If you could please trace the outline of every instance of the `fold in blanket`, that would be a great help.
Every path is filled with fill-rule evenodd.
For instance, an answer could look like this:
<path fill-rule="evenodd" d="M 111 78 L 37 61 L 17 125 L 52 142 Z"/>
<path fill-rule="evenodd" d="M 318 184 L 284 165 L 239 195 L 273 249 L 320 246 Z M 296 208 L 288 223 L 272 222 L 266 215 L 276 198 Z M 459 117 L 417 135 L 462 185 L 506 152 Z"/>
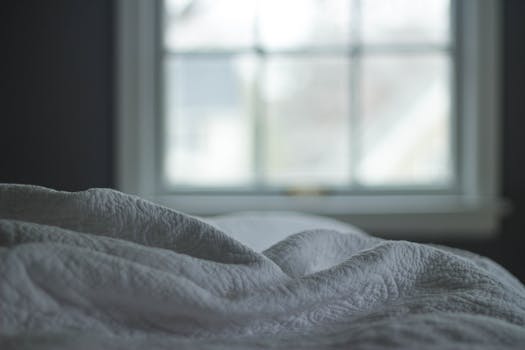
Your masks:
<path fill-rule="evenodd" d="M 148 348 L 252 348 L 270 347 L 293 348 L 386 348 L 394 346 L 405 348 L 476 348 L 525 347 L 525 287 L 509 273 L 491 260 L 460 250 L 400 241 L 388 241 L 350 230 L 343 232 L 321 228 L 298 232 L 259 253 L 233 239 L 216 225 L 114 190 L 96 189 L 73 193 L 56 191 L 36 186 L 0 185 L 0 348 L 68 349 L 73 348 L 143 349 Z M 243 216 L 231 218 L 243 228 Z"/>

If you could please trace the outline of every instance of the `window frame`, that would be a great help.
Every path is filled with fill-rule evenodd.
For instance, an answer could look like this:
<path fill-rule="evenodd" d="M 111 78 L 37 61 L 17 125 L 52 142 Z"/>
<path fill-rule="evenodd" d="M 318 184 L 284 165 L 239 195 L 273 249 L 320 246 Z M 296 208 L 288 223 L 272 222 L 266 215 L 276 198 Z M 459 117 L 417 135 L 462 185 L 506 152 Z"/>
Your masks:
<path fill-rule="evenodd" d="M 451 102 L 458 121 L 452 124 L 453 147 L 458 186 L 458 191 L 403 191 L 403 189 L 327 193 L 312 191 L 288 193 L 278 192 L 258 193 L 254 192 L 180 193 L 169 192 L 162 186 L 159 175 L 162 138 L 158 136 L 162 130 L 162 104 L 159 100 L 162 77 L 159 65 L 161 55 L 159 18 L 161 1 L 119 0 L 117 4 L 116 54 L 117 90 L 116 161 L 117 189 L 133 193 L 162 204 L 195 215 L 214 215 L 246 210 L 297 211 L 330 216 L 350 222 L 370 232 L 385 234 L 402 232 L 441 237 L 445 236 L 488 237 L 496 232 L 503 205 L 499 195 L 499 79 L 499 35 L 500 3 L 496 0 L 467 0 L 457 1 L 452 22 L 457 33 L 454 43 L 456 91 L 457 100 Z"/>

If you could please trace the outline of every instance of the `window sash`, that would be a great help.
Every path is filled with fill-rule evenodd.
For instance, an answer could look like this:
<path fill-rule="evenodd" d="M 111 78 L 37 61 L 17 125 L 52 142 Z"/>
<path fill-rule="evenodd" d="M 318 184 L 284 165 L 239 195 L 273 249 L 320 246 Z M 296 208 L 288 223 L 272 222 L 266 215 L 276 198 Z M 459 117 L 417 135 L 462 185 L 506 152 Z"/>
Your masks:
<path fill-rule="evenodd" d="M 165 193 L 190 194 L 206 193 L 211 195 L 224 194 L 280 194 L 284 195 L 304 191 L 315 191 L 326 194 L 347 194 L 379 193 L 388 194 L 405 193 L 450 194 L 459 192 L 460 165 L 457 149 L 457 141 L 460 136 L 455 94 L 458 77 L 456 47 L 457 36 L 456 15 L 458 2 L 452 0 L 449 18 L 449 39 L 443 44 L 420 42 L 406 44 L 394 43 L 366 43 L 359 40 L 359 28 L 353 24 L 359 22 L 359 12 L 354 8 L 350 31 L 350 43 L 344 46 L 318 47 L 304 47 L 289 49 L 268 49 L 256 44 L 254 47 L 233 49 L 222 48 L 202 49 L 172 49 L 164 47 L 163 37 L 157 40 L 159 47 L 158 63 L 159 75 L 163 77 L 163 68 L 167 60 L 176 57 L 200 58 L 231 57 L 248 54 L 255 55 L 261 61 L 256 68 L 256 86 L 253 99 L 255 104 L 253 115 L 255 121 L 253 127 L 253 147 L 254 151 L 252 155 L 254 180 L 249 185 L 227 186 L 229 185 L 210 186 L 171 184 L 162 176 L 162 159 L 157 163 L 157 183 L 161 184 L 161 191 Z M 451 104 L 449 110 L 449 152 L 451 180 L 445 184 L 411 184 L 361 185 L 356 179 L 357 160 L 360 156 L 358 146 L 360 139 L 356 132 L 356 127 L 359 123 L 359 101 L 358 76 L 361 72 L 360 61 L 365 55 L 380 54 L 428 54 L 442 54 L 449 59 L 451 74 L 449 81 L 449 95 Z M 338 55 L 348 58 L 351 73 L 349 78 L 350 92 L 350 113 L 348 117 L 351 125 L 349 146 L 351 154 L 349 172 L 349 182 L 344 185 L 323 185 L 293 187 L 288 185 L 271 185 L 261 178 L 265 165 L 261 155 L 263 144 L 261 139 L 263 118 L 261 114 L 262 104 L 260 93 L 262 76 L 265 63 L 269 57 L 319 57 Z M 164 131 L 157 134 L 159 141 L 158 154 L 164 154 L 167 150 Z M 157 8 L 159 21 L 159 34 L 165 26 L 162 5 Z M 165 106 L 162 99 L 165 95 L 164 83 L 158 87 L 158 105 Z M 162 109 L 160 122 L 165 123 L 166 111 Z M 353 4 L 359 6 L 358 2 L 354 0 Z M 164 123 L 161 129 L 165 129 Z"/>

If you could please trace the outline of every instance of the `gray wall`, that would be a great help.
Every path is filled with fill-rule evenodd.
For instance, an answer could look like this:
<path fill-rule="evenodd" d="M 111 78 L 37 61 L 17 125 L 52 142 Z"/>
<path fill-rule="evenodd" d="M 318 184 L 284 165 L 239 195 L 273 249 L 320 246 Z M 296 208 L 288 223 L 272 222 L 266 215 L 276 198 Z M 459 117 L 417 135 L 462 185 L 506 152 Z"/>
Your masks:
<path fill-rule="evenodd" d="M 9 0 L 2 3 L 0 14 L 1 39 L 0 89 L 1 93 L 0 182 L 30 183 L 68 190 L 77 190 L 92 187 L 111 187 L 113 183 L 112 159 L 113 99 L 113 5 L 111 1 L 99 0 Z"/>

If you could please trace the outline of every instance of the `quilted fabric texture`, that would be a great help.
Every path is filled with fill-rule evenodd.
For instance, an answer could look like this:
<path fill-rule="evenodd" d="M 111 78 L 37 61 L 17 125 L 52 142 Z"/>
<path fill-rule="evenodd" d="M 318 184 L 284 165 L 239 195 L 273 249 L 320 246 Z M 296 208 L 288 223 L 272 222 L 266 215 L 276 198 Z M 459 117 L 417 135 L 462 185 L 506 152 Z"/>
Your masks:
<path fill-rule="evenodd" d="M 491 260 L 463 251 L 402 241 L 381 240 L 354 230 L 312 229 L 296 233 L 259 253 L 232 238 L 216 225 L 137 198 L 104 188 L 73 193 L 56 191 L 36 186 L 0 185 L 0 348 L 5 349 L 73 349 L 152 349 L 305 348 L 350 348 L 354 349 L 401 348 L 525 348 L 525 287 L 509 273 Z M 241 216 L 233 220 L 250 230 Z M 257 227 L 257 232 L 264 232 L 265 227 Z"/>

